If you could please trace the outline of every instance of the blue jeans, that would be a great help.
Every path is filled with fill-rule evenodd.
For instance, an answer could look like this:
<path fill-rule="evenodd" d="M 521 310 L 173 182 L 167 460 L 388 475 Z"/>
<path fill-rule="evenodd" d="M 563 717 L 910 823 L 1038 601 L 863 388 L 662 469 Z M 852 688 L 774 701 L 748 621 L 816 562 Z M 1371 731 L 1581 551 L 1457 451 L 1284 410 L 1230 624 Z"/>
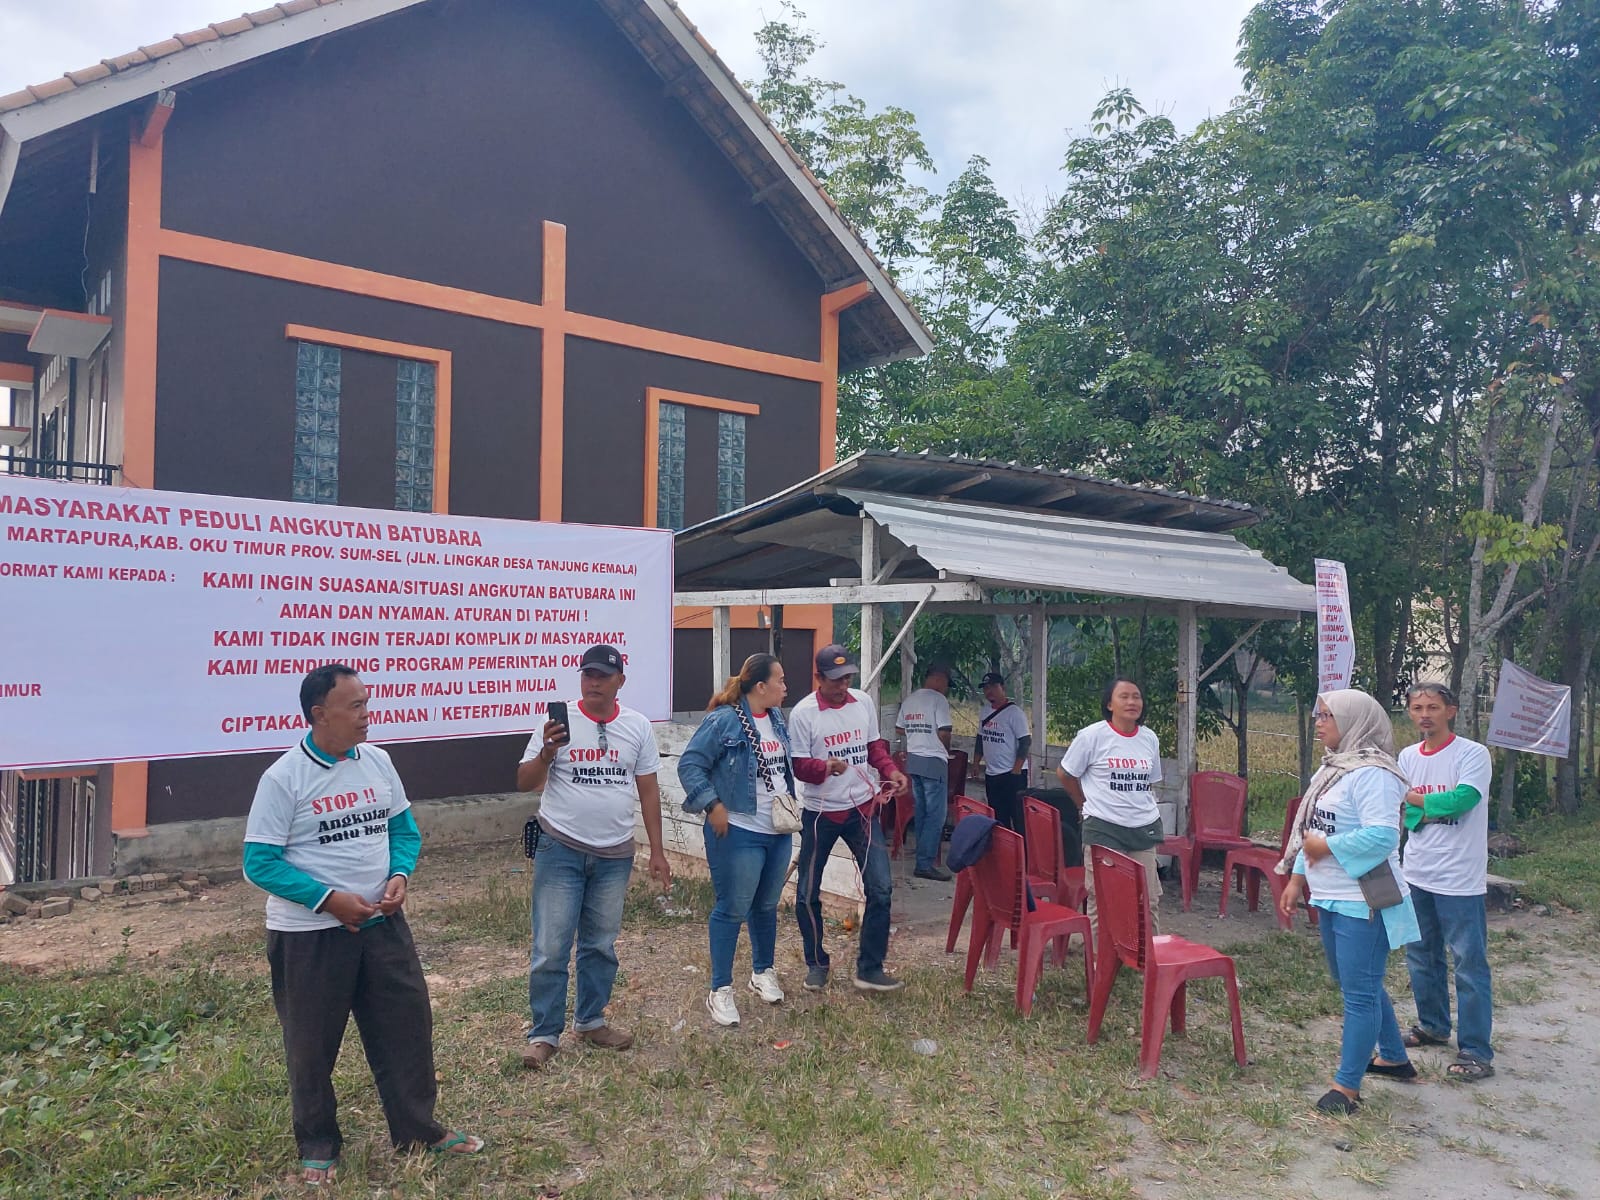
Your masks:
<path fill-rule="evenodd" d="M 864 818 L 858 809 L 848 812 L 841 822 L 807 808 L 802 814 L 801 847 L 798 863 L 796 913 L 802 936 L 807 967 L 828 967 L 831 962 L 824 948 L 821 891 L 823 869 L 836 842 L 843 839 L 860 866 L 866 900 L 857 958 L 857 975 L 863 975 L 881 968 L 886 955 L 889 935 L 892 881 L 886 843 L 877 817 Z"/>
<path fill-rule="evenodd" d="M 1322 908 L 1319 912 L 1319 927 L 1330 971 L 1343 996 L 1343 1020 L 1340 1062 L 1333 1079 L 1341 1086 L 1359 1092 L 1374 1051 L 1385 1060 L 1394 1063 L 1409 1061 L 1391 1002 L 1383 983 L 1389 944 L 1386 928 L 1380 915 L 1362 920 Z"/>
<path fill-rule="evenodd" d="M 758 973 L 774 967 L 777 911 L 793 850 L 793 834 L 762 834 L 730 824 L 726 834 L 718 838 L 708 823 L 703 829 L 706 855 L 716 899 L 708 920 L 712 990 L 731 985 L 733 978 L 733 964 L 741 926 L 748 923 L 753 971 Z"/>
<path fill-rule="evenodd" d="M 529 1041 L 558 1044 L 565 1022 L 568 985 L 568 964 L 576 937 L 576 996 L 573 1027 L 582 1033 L 605 1025 L 604 1010 L 609 1001 L 618 966 L 614 944 L 620 928 L 633 858 L 606 858 L 574 850 L 547 836 L 541 841 L 533 870 L 531 915 L 532 941 L 529 977 L 529 1000 L 532 1019 Z"/>
<path fill-rule="evenodd" d="M 1414 886 L 1410 890 L 1423 940 L 1407 946 L 1406 958 L 1420 1027 L 1432 1036 L 1447 1040 L 1452 1029 L 1445 952 L 1447 945 L 1453 960 L 1458 1018 L 1456 1029 L 1459 1052 L 1483 1062 L 1491 1062 L 1492 991 L 1487 952 L 1487 928 L 1485 896 L 1442 896 Z"/>
<path fill-rule="evenodd" d="M 948 813 L 948 778 L 945 774 L 935 779 L 911 774 L 910 780 L 914 802 L 914 820 L 916 839 L 916 870 L 927 870 L 937 865 L 944 827 Z"/>

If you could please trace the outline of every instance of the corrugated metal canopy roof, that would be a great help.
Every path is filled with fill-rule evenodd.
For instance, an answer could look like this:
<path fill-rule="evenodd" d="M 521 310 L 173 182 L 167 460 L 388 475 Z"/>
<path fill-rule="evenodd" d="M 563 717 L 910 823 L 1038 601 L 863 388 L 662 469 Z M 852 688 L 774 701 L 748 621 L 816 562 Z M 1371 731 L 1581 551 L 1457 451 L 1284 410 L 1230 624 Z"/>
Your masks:
<path fill-rule="evenodd" d="M 1228 534 L 1164 528 L 1049 514 L 997 510 L 987 506 L 843 490 L 898 541 L 935 570 L 969 577 L 989 587 L 1015 587 L 1276 610 L 1315 611 L 1315 591 Z"/>
<path fill-rule="evenodd" d="M 678 534 L 676 587 L 679 592 L 827 587 L 832 579 L 860 577 L 861 510 L 883 527 L 880 555 L 895 567 L 884 583 L 969 578 L 987 587 L 1197 603 L 1208 609 L 1248 610 L 1265 614 L 1315 611 L 1315 591 L 1224 531 L 1259 519 L 1248 506 L 1032 468 L 973 460 L 867 452 L 769 499 Z M 1004 492 L 1009 499 L 988 501 L 980 494 L 984 488 Z"/>

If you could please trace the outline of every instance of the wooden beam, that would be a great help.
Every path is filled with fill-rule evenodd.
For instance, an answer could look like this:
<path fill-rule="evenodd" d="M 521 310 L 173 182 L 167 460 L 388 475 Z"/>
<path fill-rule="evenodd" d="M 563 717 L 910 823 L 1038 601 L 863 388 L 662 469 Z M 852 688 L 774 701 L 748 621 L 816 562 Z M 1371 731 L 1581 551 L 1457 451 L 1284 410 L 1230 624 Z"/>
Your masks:
<path fill-rule="evenodd" d="M 144 119 L 138 139 L 139 144 L 148 149 L 160 143 L 166 127 L 174 111 L 176 99 L 176 93 L 170 90 L 163 90 L 158 93 Z"/>
<path fill-rule="evenodd" d="M 970 488 L 979 485 L 992 479 L 992 472 L 984 471 L 972 475 L 952 486 L 934 498 L 938 500 L 946 500 L 957 494 Z"/>
<path fill-rule="evenodd" d="M 1225 662 L 1253 636 L 1265 623 L 1264 619 L 1257 621 L 1226 651 L 1212 664 L 1199 674 L 1197 682 L 1203 682 Z"/>

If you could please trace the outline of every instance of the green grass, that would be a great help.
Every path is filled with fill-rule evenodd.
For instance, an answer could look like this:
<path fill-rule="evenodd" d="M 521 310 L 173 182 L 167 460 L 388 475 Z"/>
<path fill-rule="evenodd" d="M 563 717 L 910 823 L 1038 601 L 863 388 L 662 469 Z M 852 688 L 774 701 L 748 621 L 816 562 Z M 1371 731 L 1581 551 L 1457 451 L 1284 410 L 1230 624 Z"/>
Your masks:
<path fill-rule="evenodd" d="M 1574 816 L 1548 816 L 1516 825 L 1514 831 L 1529 851 L 1511 860 L 1491 860 L 1491 871 L 1525 882 L 1521 893 L 1528 902 L 1563 906 L 1589 915 L 1592 928 L 1600 929 L 1600 870 L 1595 869 L 1600 857 L 1600 812 L 1592 803 Z"/>
<path fill-rule="evenodd" d="M 389 1148 L 373 1084 L 353 1030 L 335 1076 L 347 1144 L 332 1197 L 715 1197 L 1061 1196 L 1130 1200 L 1155 1178 L 1178 1196 L 1231 1180 L 1235 1190 L 1284 1190 L 1305 1147 L 1336 1137 L 1351 1147 L 1328 1168 L 1372 1185 L 1415 1151 L 1405 1094 L 1376 1088 L 1359 1119 L 1331 1121 L 1308 1110 L 1335 1060 L 1340 1005 L 1317 940 L 1301 926 L 1231 947 L 1242 986 L 1250 1067 L 1233 1064 L 1221 983 L 1190 985 L 1188 1037 L 1167 1039 L 1158 1080 L 1137 1079 L 1140 983 L 1128 972 L 1120 979 L 1097 1046 L 1084 1043 L 1086 1007 L 1078 961 L 1045 975 L 1031 1019 L 1015 1015 L 1011 970 L 981 973 L 973 994 L 963 994 L 956 959 L 910 956 L 903 993 L 866 998 L 839 984 L 820 998 L 798 989 L 791 920 L 780 926 L 780 965 L 792 996 L 774 1010 L 743 1000 L 744 1027 L 721 1031 L 702 1012 L 708 884 L 684 878 L 664 900 L 641 882 L 628 896 L 614 1017 L 641 1039 L 627 1055 L 590 1051 L 569 1041 L 548 1070 L 533 1075 L 520 1067 L 527 987 L 517 965 L 527 934 L 527 872 L 507 865 L 449 902 L 423 907 L 411 918 L 423 956 L 466 971 L 454 989 L 436 988 L 435 1047 L 443 1118 L 489 1138 L 488 1153 L 465 1160 L 398 1156 Z M 0 971 L 0 1195 L 18 1200 L 105 1197 L 248 1198 L 298 1194 L 281 1044 L 256 937 L 212 938 L 172 955 L 172 962 L 41 977 Z M 1575 864 L 1595 861 L 1594 822 L 1553 824 L 1536 834 L 1523 877 L 1570 881 L 1575 902 L 1593 894 Z M 1510 979 L 1538 967 L 1543 942 L 1500 930 L 1492 942 L 1502 1005 L 1531 1000 Z M 1392 956 L 1390 984 L 1404 992 L 1403 956 Z M 931 1058 L 910 1049 L 923 1036 L 940 1045 Z M 1465 1129 L 1463 1151 L 1478 1154 L 1477 1130 Z M 848 953 L 848 938 L 833 933 L 835 956 Z"/>

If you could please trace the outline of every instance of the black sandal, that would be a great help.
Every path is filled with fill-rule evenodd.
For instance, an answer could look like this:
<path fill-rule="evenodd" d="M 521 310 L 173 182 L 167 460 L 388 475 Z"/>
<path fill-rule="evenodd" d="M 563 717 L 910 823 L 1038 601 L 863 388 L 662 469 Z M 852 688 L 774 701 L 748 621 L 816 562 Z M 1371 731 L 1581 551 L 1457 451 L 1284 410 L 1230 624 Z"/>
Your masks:
<path fill-rule="evenodd" d="M 1415 1048 L 1427 1046 L 1449 1046 L 1449 1036 L 1442 1038 L 1436 1037 L 1418 1025 L 1414 1025 L 1403 1035 L 1402 1042 L 1408 1048 Z"/>
<path fill-rule="evenodd" d="M 1361 1109 L 1361 1101 L 1349 1097 L 1337 1089 L 1331 1089 L 1316 1102 L 1317 1111 L 1332 1115 L 1353 1115 Z"/>
<path fill-rule="evenodd" d="M 1365 1070 L 1366 1074 L 1380 1076 L 1402 1081 L 1410 1081 L 1416 1079 L 1418 1072 L 1415 1066 L 1409 1062 L 1394 1064 L 1383 1064 L 1374 1059 L 1368 1065 Z"/>
<path fill-rule="evenodd" d="M 1494 1076 L 1495 1070 L 1491 1063 L 1463 1054 L 1447 1067 L 1447 1077 L 1460 1082 L 1475 1082 Z"/>

